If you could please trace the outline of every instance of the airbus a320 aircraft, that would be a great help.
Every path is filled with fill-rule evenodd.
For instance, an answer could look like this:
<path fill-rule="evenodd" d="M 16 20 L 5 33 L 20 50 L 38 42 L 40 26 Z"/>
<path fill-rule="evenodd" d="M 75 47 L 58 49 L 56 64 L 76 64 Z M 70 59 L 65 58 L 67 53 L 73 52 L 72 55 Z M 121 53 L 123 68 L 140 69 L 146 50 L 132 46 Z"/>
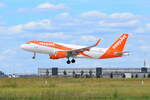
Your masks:
<path fill-rule="evenodd" d="M 21 44 L 21 48 L 27 51 L 33 52 L 34 54 L 35 55 L 31 58 L 35 59 L 36 53 L 48 54 L 50 59 L 57 59 L 66 58 L 68 59 L 66 63 L 68 64 L 73 63 L 75 63 L 75 58 L 84 58 L 101 59 L 113 58 L 125 56 L 129 54 L 130 53 L 126 52 L 123 51 L 128 37 L 128 34 L 125 33 L 121 35 L 119 39 L 114 42 L 109 48 L 97 48 L 96 46 L 99 44 L 100 40 L 99 40 L 93 45 L 85 47 L 87 46 L 72 45 L 59 43 L 58 43 L 42 41 L 29 41 L 22 45 Z M 72 58 L 71 60 L 69 59 Z"/>

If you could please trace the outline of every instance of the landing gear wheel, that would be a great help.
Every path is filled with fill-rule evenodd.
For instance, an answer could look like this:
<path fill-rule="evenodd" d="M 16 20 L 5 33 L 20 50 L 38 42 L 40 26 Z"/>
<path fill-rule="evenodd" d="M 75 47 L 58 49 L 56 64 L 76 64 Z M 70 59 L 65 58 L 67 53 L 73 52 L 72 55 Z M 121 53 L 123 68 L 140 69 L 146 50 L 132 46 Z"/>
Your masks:
<path fill-rule="evenodd" d="M 66 63 L 69 64 L 72 62 L 69 60 L 68 59 Z"/>
<path fill-rule="evenodd" d="M 36 55 L 35 51 L 34 53 L 34 57 L 33 55 L 32 59 L 35 59 Z"/>
<path fill-rule="evenodd" d="M 75 63 L 75 59 L 72 59 L 71 62 L 74 63 Z"/>

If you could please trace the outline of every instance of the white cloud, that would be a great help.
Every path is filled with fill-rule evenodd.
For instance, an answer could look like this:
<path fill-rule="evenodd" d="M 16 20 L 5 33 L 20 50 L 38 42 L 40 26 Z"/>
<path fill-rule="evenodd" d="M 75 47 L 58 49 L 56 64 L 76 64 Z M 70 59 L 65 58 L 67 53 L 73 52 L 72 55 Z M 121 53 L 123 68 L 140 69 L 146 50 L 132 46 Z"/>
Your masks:
<path fill-rule="evenodd" d="M 134 14 L 130 13 L 114 13 L 110 15 L 111 18 L 118 19 L 131 19 L 136 17 Z"/>
<path fill-rule="evenodd" d="M 142 26 L 137 28 L 136 28 L 134 32 L 139 33 L 150 32 L 150 23 L 147 23 Z"/>
<path fill-rule="evenodd" d="M 113 19 L 109 17 L 110 15 L 105 14 L 103 15 L 107 16 L 105 19 L 100 19 L 92 20 L 88 19 L 84 20 L 81 16 L 71 16 L 73 15 L 67 12 L 63 12 L 54 17 L 50 19 L 43 19 L 38 21 L 34 21 L 28 22 L 24 24 L 19 24 L 14 26 L 8 27 L 9 26 L 4 27 L 0 26 L 0 33 L 3 34 L 26 34 L 33 33 L 37 34 L 51 32 L 49 33 L 59 32 L 75 34 L 77 34 L 81 35 L 87 33 L 85 34 L 103 33 L 121 32 L 124 31 L 132 33 L 132 32 L 137 33 L 137 32 L 140 33 L 147 32 L 148 29 L 150 29 L 150 24 L 140 24 L 142 20 L 138 19 L 127 20 L 125 19 L 123 20 Z M 93 13 L 97 14 L 96 16 L 100 16 L 98 11 L 89 11 L 89 12 L 85 14 L 81 13 L 84 15 L 88 14 L 90 15 Z M 81 37 L 84 38 L 85 40 L 85 37 Z M 90 37 L 89 37 L 87 38 L 92 38 Z M 146 26 L 147 28 L 145 28 Z"/>
<path fill-rule="evenodd" d="M 17 12 L 22 13 L 43 13 L 51 11 L 64 10 L 65 10 L 69 8 L 64 4 L 55 4 L 47 3 L 43 3 L 36 6 L 37 7 L 29 8 L 19 8 L 17 11 Z"/>
<path fill-rule="evenodd" d="M 69 17 L 71 15 L 67 12 L 65 12 L 60 14 L 56 17 Z"/>
<path fill-rule="evenodd" d="M 0 8 L 4 8 L 6 5 L 4 3 L 0 3 Z"/>
<path fill-rule="evenodd" d="M 0 29 L 0 34 L 10 35 L 11 34 L 16 34 L 16 33 L 21 31 L 17 30 L 14 28 L 15 26 L 10 27 L 6 26 L 1 26 Z"/>
<path fill-rule="evenodd" d="M 32 11 L 32 9 L 30 10 L 27 8 L 19 8 L 17 11 L 17 12 L 22 13 L 26 13 L 30 11 Z"/>
<path fill-rule="evenodd" d="M 136 28 L 134 32 L 137 33 L 144 33 L 146 31 L 143 27 L 139 27 L 137 28 Z"/>
<path fill-rule="evenodd" d="M 52 38 L 58 39 L 62 39 L 71 38 L 72 36 L 64 33 L 62 32 L 52 32 L 54 33 L 51 32 L 47 33 L 41 33 L 34 35 L 36 34 L 29 34 L 24 36 L 34 38 L 47 39 L 51 39 L 49 38 L 53 39 Z"/>
<path fill-rule="evenodd" d="M 37 21 L 29 22 L 25 24 L 13 26 L 8 29 L 15 33 L 19 33 L 24 32 L 30 30 L 28 31 L 35 30 L 44 29 L 42 30 L 46 29 L 50 29 L 48 30 L 52 29 L 51 22 L 51 21 L 47 19 L 43 19 L 45 20 Z"/>
<path fill-rule="evenodd" d="M 10 48 L 12 49 L 7 49 L 0 52 L 0 61 L 6 61 L 4 60 L 10 59 L 11 56 L 16 54 L 18 50 L 15 48 Z"/>
<path fill-rule="evenodd" d="M 80 16 L 84 18 L 104 18 L 111 19 L 109 18 L 114 19 L 123 19 L 121 20 L 130 19 L 139 18 L 137 16 L 131 13 L 124 13 L 126 12 L 122 13 L 115 13 L 109 14 L 111 15 L 98 11 L 94 10 L 96 11 L 90 11 L 82 13 Z"/>
<path fill-rule="evenodd" d="M 35 21 L 31 22 L 28 23 L 24 25 L 23 24 L 24 28 L 29 29 L 39 29 L 37 28 L 41 29 L 42 28 L 47 29 L 51 29 L 51 21 L 47 19 L 44 19 L 44 20 L 33 22 Z"/>
<path fill-rule="evenodd" d="M 88 35 L 84 35 L 86 36 L 81 36 L 81 40 L 86 41 L 94 41 L 98 40 L 98 38 L 94 36 Z"/>
<path fill-rule="evenodd" d="M 8 26 L 4 25 L 0 26 L 0 34 L 12 34 L 10 35 L 14 34 L 18 34 L 31 33 L 35 31 L 37 32 L 37 31 L 41 30 L 45 31 L 43 30 L 50 30 L 55 28 L 53 26 L 52 28 L 51 21 L 52 20 L 46 19 L 42 19 L 44 20 L 36 21 L 29 22 L 25 24 L 20 24 L 12 26 Z"/>
<path fill-rule="evenodd" d="M 146 28 L 150 30 L 150 23 L 147 23 L 146 26 Z"/>
<path fill-rule="evenodd" d="M 13 54 L 17 53 L 17 49 L 15 48 L 11 48 L 13 49 L 7 49 L 1 52 L 2 55 L 6 55 Z"/>
<path fill-rule="evenodd" d="M 3 26 L 5 26 L 7 24 L 3 22 L 0 22 L 0 27 Z"/>
<path fill-rule="evenodd" d="M 82 45 L 87 45 L 91 44 L 96 43 L 97 40 L 99 39 L 101 38 L 99 38 L 94 35 L 82 35 L 77 37 L 76 38 L 78 39 L 73 39 L 71 40 L 71 44 Z"/>
<path fill-rule="evenodd" d="M 99 23 L 99 24 L 103 26 L 114 27 L 129 27 L 137 25 L 139 22 L 138 20 L 130 20 L 132 21 L 124 22 L 116 22 L 110 23 L 102 21 Z"/>
<path fill-rule="evenodd" d="M 144 51 L 149 51 L 150 50 L 150 46 L 145 46 L 147 45 L 143 46 L 140 46 L 139 48 Z"/>
<path fill-rule="evenodd" d="M 39 5 L 35 8 L 46 9 L 52 9 L 56 10 L 61 9 L 65 9 L 67 7 L 63 4 L 58 4 L 54 5 L 56 4 L 47 3 L 43 3 Z"/>
<path fill-rule="evenodd" d="M 82 26 L 85 22 L 82 20 L 78 18 L 71 16 L 71 14 L 67 12 L 63 12 L 65 13 L 61 13 L 54 17 L 52 21 L 52 22 L 55 26 L 55 27 L 64 29 L 65 28 L 69 28 L 71 27 L 74 28 L 72 27 L 76 28 Z"/>
<path fill-rule="evenodd" d="M 23 32 L 23 26 L 21 25 L 15 25 L 17 26 L 13 26 L 8 29 L 14 33 L 19 33 Z"/>
<path fill-rule="evenodd" d="M 107 14 L 97 11 L 87 11 L 89 12 L 82 13 L 80 16 L 84 18 L 106 18 L 107 16 Z"/>
<path fill-rule="evenodd" d="M 0 61 L 4 61 L 4 60 L 8 59 L 7 56 L 1 55 L 0 56 Z"/>

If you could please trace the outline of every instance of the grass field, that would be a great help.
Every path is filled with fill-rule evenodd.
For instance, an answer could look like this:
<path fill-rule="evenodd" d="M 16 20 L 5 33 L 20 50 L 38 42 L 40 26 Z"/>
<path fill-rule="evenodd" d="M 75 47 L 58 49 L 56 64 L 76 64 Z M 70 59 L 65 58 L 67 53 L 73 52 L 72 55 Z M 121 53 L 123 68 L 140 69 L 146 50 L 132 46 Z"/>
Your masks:
<path fill-rule="evenodd" d="M 83 78 L 33 78 L 22 79 L 17 78 L 18 79 L 0 79 L 0 100 L 150 100 L 150 79 L 109 79 Z"/>

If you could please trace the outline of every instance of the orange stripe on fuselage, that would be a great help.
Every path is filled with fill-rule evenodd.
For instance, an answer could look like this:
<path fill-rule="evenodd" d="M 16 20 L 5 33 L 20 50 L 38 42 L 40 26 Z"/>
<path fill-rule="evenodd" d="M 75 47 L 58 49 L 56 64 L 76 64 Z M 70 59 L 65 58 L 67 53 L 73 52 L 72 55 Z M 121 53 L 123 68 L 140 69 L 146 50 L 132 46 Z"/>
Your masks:
<path fill-rule="evenodd" d="M 51 47 L 56 49 L 67 50 L 72 50 L 72 49 L 59 44 L 53 42 L 39 41 L 30 41 L 26 43 L 32 43 L 44 46 Z"/>
<path fill-rule="evenodd" d="M 26 43 L 32 43 L 44 46 L 51 47 L 56 49 L 65 50 L 72 50 L 72 48 L 69 48 L 59 44 L 53 42 L 39 41 L 29 41 Z M 79 51 L 80 53 L 79 54 L 84 56 L 87 57 L 92 58 L 92 57 L 84 53 Z"/>

